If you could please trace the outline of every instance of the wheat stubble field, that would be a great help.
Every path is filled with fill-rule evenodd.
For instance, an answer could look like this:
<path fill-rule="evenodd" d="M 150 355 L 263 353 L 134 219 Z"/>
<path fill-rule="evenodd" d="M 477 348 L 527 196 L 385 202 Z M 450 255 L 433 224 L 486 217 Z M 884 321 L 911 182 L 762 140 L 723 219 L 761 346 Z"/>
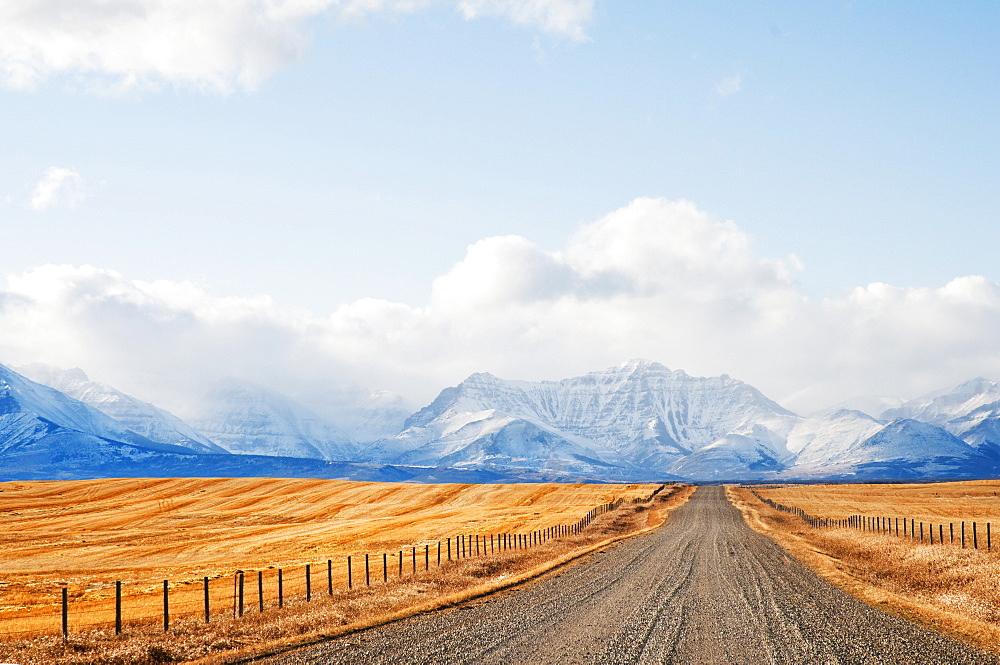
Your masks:
<path fill-rule="evenodd" d="M 993 531 L 993 551 L 985 551 L 984 522 L 991 522 L 994 529 L 1000 527 L 1000 480 L 925 484 L 823 485 L 758 488 L 759 495 L 782 504 L 799 507 L 815 517 L 845 518 L 852 515 L 908 518 L 936 526 L 943 524 L 944 546 L 937 539 L 934 545 L 894 535 L 835 528 L 810 528 L 796 517 L 772 509 L 753 498 L 748 488 L 730 488 L 730 497 L 744 513 L 752 527 L 776 539 L 785 548 L 831 582 L 868 603 L 912 619 L 963 640 L 1000 654 L 1000 533 Z M 948 523 L 954 523 L 957 532 L 960 521 L 980 523 L 980 550 L 973 550 L 970 536 L 965 549 L 950 543 Z"/>
<path fill-rule="evenodd" d="M 345 557 L 355 556 L 354 585 L 363 585 L 362 560 L 364 553 L 391 552 L 387 574 L 383 572 L 381 553 L 371 561 L 373 584 L 381 584 L 383 574 L 393 582 L 398 576 L 398 551 L 404 551 L 405 575 L 413 573 L 413 548 L 422 550 L 418 568 L 423 568 L 425 544 L 435 561 L 437 542 L 463 534 L 526 533 L 559 524 L 570 524 L 599 504 L 648 496 L 656 485 L 523 484 L 511 485 L 416 484 L 287 479 L 118 479 L 85 481 L 0 483 L 0 630 L 8 640 L 28 640 L 40 632 L 52 636 L 60 633 L 60 589 L 69 588 L 71 636 L 95 629 L 113 632 L 115 580 L 122 580 L 126 633 L 144 623 L 147 633 L 162 617 L 162 581 L 170 580 L 171 614 L 174 626 L 199 623 L 203 612 L 203 577 L 210 578 L 213 623 L 233 616 L 235 571 L 245 571 L 247 612 L 258 605 L 257 571 L 261 572 L 267 611 L 275 607 L 277 569 L 282 568 L 285 609 L 302 601 L 305 593 L 304 565 L 311 562 L 313 597 L 327 595 L 327 560 L 334 561 L 332 582 L 338 594 L 347 586 Z M 449 592 L 467 582 L 452 580 L 447 585 Z M 217 650 L 241 646 L 217 641 Z M 432 593 L 427 587 L 405 593 Z"/>

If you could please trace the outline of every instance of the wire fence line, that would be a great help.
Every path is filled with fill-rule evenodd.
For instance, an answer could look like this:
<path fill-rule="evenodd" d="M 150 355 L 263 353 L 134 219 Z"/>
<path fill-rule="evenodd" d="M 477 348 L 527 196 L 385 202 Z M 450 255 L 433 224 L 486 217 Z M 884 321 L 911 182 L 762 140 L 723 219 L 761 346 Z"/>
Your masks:
<path fill-rule="evenodd" d="M 812 516 L 798 507 L 781 504 L 760 495 L 754 488 L 750 492 L 760 501 L 779 511 L 796 515 L 813 528 L 845 528 L 865 532 L 896 536 L 931 545 L 950 545 L 979 550 L 992 551 L 992 527 L 990 522 L 965 521 L 953 522 L 924 522 L 912 517 L 855 514 L 844 518 L 832 518 Z"/>
<path fill-rule="evenodd" d="M 56 588 L 57 593 L 48 602 L 12 605 L 4 603 L 0 586 L 0 638 L 22 638 L 60 632 L 66 638 L 71 633 L 89 629 L 112 630 L 121 635 L 126 623 L 137 626 L 162 624 L 162 631 L 169 631 L 183 621 L 205 622 L 280 609 L 291 603 L 311 602 L 320 595 L 333 596 L 335 591 L 368 588 L 418 574 L 469 558 L 511 555 L 540 546 L 555 540 L 581 534 L 599 517 L 624 505 L 649 503 L 668 486 L 663 483 L 646 497 L 622 498 L 596 506 L 574 522 L 525 532 L 460 533 L 438 539 L 423 540 L 387 551 L 348 555 L 344 558 L 315 561 L 180 580 L 113 582 L 92 584 L 83 590 L 73 590 L 64 585 Z"/>

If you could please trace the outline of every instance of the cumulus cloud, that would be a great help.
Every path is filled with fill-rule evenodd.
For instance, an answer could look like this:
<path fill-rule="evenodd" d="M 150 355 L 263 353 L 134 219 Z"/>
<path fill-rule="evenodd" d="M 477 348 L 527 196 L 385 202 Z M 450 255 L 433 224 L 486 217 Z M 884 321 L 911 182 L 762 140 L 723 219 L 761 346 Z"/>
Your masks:
<path fill-rule="evenodd" d="M 819 408 L 861 394 L 914 394 L 979 375 L 1000 376 L 1000 286 L 980 277 L 960 277 L 936 289 L 870 284 L 833 299 L 810 300 L 795 283 L 802 266 L 795 257 L 760 257 L 751 237 L 731 221 L 719 220 L 687 201 L 639 199 L 581 228 L 561 249 L 547 250 L 518 235 L 488 238 L 471 245 L 462 259 L 434 281 L 428 302 L 418 307 L 378 299 L 361 299 L 323 315 L 287 309 L 269 298 L 232 298 L 212 294 L 199 285 L 166 281 L 142 282 L 107 269 L 49 265 L 9 278 L 0 295 L 0 362 L 18 364 L 36 361 L 84 368 L 97 378 L 182 411 L 183 396 L 226 374 L 240 376 L 293 393 L 326 385 L 355 383 L 399 392 L 420 403 L 475 371 L 489 371 L 508 378 L 556 379 L 610 366 L 632 357 L 646 357 L 701 376 L 728 373 L 748 381 L 793 409 Z"/>
<path fill-rule="evenodd" d="M 85 198 L 84 180 L 76 170 L 61 167 L 51 166 L 45 170 L 42 177 L 34 187 L 29 205 L 32 209 L 40 211 L 59 206 L 74 207 Z"/>
<path fill-rule="evenodd" d="M 67 2 L 63 0 L 8 0 L 0 4 L 0 81 L 12 88 L 29 89 L 56 75 L 67 76 L 92 89 L 111 91 L 138 88 L 156 88 L 166 84 L 219 92 L 254 88 L 274 72 L 298 60 L 309 43 L 309 21 L 321 15 L 352 18 L 379 13 L 410 13 L 433 5 L 452 6 L 468 19 L 486 16 L 506 18 L 512 22 L 575 39 L 584 38 L 584 27 L 592 15 L 592 0 L 318 0 L 115 0 L 108 2 Z"/>

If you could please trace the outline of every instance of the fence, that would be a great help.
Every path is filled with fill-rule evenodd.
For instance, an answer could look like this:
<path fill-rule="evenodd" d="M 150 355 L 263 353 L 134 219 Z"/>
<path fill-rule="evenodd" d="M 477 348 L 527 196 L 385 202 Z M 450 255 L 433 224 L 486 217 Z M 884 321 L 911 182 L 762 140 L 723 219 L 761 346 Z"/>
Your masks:
<path fill-rule="evenodd" d="M 646 497 L 617 500 L 596 506 L 574 523 L 554 525 L 533 531 L 478 534 L 458 534 L 407 545 L 391 552 L 352 554 L 341 560 L 332 559 L 253 571 L 237 570 L 229 574 L 174 581 L 167 579 L 153 583 L 128 580 L 132 592 L 127 598 L 123 596 L 127 581 L 119 580 L 77 591 L 65 586 L 54 588 L 51 603 L 0 607 L 0 633 L 6 637 L 29 636 L 55 632 L 55 620 L 63 636 L 86 629 L 114 630 L 115 634 L 123 633 L 127 599 L 129 623 L 136 626 L 162 625 L 162 631 L 169 631 L 178 621 L 207 623 L 224 617 L 237 619 L 250 612 L 260 613 L 285 607 L 290 602 L 310 602 L 318 595 L 333 596 L 335 589 L 359 589 L 426 572 L 449 563 L 474 557 L 504 555 L 532 549 L 554 540 L 580 534 L 597 519 L 625 504 L 647 503 L 665 489 L 664 483 Z"/>
<path fill-rule="evenodd" d="M 907 538 L 932 545 L 957 545 L 964 548 L 992 550 L 992 530 L 990 522 L 986 522 L 984 530 L 980 528 L 982 524 L 976 521 L 942 522 L 938 523 L 919 521 L 911 517 L 894 517 L 888 516 L 854 515 L 844 518 L 828 518 L 811 516 L 800 508 L 777 503 L 770 499 L 762 497 L 755 489 L 750 491 L 759 500 L 777 510 L 798 516 L 807 524 L 815 528 L 843 528 Z M 985 548 L 980 548 L 981 533 L 984 537 Z M 938 534 L 935 541 L 935 526 Z"/>

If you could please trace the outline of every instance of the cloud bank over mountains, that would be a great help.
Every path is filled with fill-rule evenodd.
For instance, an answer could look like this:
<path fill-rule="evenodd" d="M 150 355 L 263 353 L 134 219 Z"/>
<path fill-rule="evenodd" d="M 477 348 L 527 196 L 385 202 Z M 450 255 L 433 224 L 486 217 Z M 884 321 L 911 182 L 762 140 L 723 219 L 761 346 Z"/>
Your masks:
<path fill-rule="evenodd" d="M 63 367 L 82 366 L 96 378 L 173 410 L 198 385 L 226 376 L 247 378 L 292 394 L 338 383 L 353 383 L 402 393 L 415 403 L 426 403 L 442 385 L 453 385 L 477 370 L 531 381 L 570 376 L 633 357 L 648 357 L 705 377 L 729 372 L 751 383 L 790 408 L 807 412 L 861 394 L 915 395 L 977 375 L 1000 376 L 1000 286 L 978 276 L 961 276 L 938 288 L 911 288 L 875 283 L 818 301 L 806 297 L 795 278 L 804 268 L 795 257 L 758 257 L 751 237 L 732 222 L 717 220 L 691 202 L 641 198 L 582 228 L 560 249 L 550 252 L 519 236 L 488 237 L 470 246 L 462 259 L 433 282 L 427 302 L 419 306 L 373 299 L 357 300 L 325 314 L 289 309 L 263 295 L 251 299 L 220 296 L 195 283 L 135 280 L 105 267 L 48 265 L 8 278 L 0 297 L 0 347 L 3 362 L 16 365 L 39 361 Z"/>
<path fill-rule="evenodd" d="M 492 16 L 574 40 L 585 39 L 585 27 L 593 13 L 593 0 L 131 0 L 69 3 L 61 0 L 12 0 L 0 4 L 0 81 L 9 87 L 28 90 L 55 76 L 65 76 L 74 87 L 108 92 L 159 87 L 169 85 L 213 92 L 255 88 L 276 71 L 301 59 L 310 42 L 310 20 L 325 17 L 348 21 L 375 15 L 390 15 L 449 5 L 467 20 Z"/>

